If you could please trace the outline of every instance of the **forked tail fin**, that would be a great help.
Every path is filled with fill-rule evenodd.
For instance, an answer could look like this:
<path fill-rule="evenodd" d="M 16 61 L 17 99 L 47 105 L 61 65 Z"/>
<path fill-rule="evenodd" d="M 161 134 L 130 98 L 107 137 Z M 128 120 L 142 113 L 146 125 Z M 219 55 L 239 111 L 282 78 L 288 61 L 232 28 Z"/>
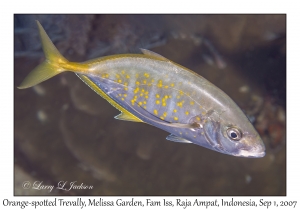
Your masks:
<path fill-rule="evenodd" d="M 44 53 L 46 58 L 44 62 L 39 65 L 27 75 L 27 76 L 18 88 L 23 89 L 31 87 L 44 81 L 62 72 L 67 71 L 73 71 L 78 73 L 82 73 L 87 70 L 88 70 L 88 66 L 85 64 L 74 63 L 70 62 L 61 55 L 48 36 L 38 20 L 37 23 Z"/>

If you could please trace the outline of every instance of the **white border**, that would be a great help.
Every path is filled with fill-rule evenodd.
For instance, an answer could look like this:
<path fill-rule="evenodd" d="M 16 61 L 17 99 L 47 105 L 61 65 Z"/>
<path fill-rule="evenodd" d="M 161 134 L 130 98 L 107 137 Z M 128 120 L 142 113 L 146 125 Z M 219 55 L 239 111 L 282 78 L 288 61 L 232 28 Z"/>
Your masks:
<path fill-rule="evenodd" d="M 299 141 L 299 111 L 300 107 L 299 82 L 299 56 L 299 42 L 300 38 L 299 29 L 299 12 L 297 4 L 292 4 L 296 1 L 278 3 L 274 1 L 207 1 L 159 1 L 155 0 L 151 1 L 108 1 L 98 2 L 96 6 L 94 1 L 82 1 L 78 3 L 74 1 L 36 1 L 28 0 L 24 1 L 11 1 L 10 3 L 2 4 L 1 13 L 1 63 L 2 79 L 0 88 L 1 92 L 1 135 L 1 181 L 1 206 L 4 197 L 14 200 L 42 200 L 42 197 L 13 197 L 13 125 L 13 89 L 13 13 L 54 13 L 153 13 L 258 13 L 287 13 L 287 121 L 287 197 L 264 197 L 264 199 L 275 200 L 298 200 L 298 209 L 299 207 L 299 191 L 300 187 L 299 152 L 300 148 Z M 244 200 L 250 199 L 247 197 L 238 197 L 238 199 Z M 206 199 L 215 199 L 210 197 L 203 197 Z M 152 199 L 162 199 L 159 196 Z M 51 200 L 55 197 L 47 197 Z M 257 196 L 251 199 L 259 199 Z M 73 196 L 68 198 L 75 199 Z M 124 209 L 132 209 L 128 207 Z"/>

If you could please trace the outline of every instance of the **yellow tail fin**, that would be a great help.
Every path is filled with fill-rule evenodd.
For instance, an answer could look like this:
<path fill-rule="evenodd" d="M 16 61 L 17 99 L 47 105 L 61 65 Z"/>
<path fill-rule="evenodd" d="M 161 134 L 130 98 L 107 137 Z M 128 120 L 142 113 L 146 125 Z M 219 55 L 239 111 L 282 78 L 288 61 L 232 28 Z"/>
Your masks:
<path fill-rule="evenodd" d="M 46 58 L 45 61 L 38 66 L 27 75 L 27 76 L 18 88 L 23 89 L 31 87 L 44 81 L 62 72 L 67 71 L 73 71 L 78 73 L 82 73 L 87 70 L 88 70 L 88 66 L 85 64 L 74 63 L 70 62 L 61 55 L 48 36 L 38 20 L 37 23 L 44 53 Z"/>
<path fill-rule="evenodd" d="M 60 64 L 64 63 L 68 63 L 68 61 L 61 55 L 52 42 L 46 33 L 41 24 L 37 21 L 37 23 L 39 31 L 43 49 L 46 59 L 45 61 L 38 66 L 32 71 L 27 76 L 18 88 L 21 89 L 28 88 L 40 83 L 66 70 L 60 67 Z"/>

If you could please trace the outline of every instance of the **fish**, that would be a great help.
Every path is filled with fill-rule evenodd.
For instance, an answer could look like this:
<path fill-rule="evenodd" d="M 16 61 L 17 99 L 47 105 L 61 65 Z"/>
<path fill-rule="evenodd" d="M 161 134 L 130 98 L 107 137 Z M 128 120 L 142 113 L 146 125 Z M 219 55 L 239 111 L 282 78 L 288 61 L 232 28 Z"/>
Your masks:
<path fill-rule="evenodd" d="M 265 147 L 261 138 L 251 123 L 243 112 L 227 94 L 200 75 L 156 53 L 146 49 L 141 49 L 142 54 L 119 54 L 106 56 L 79 63 L 69 61 L 61 55 L 46 33 L 41 24 L 37 21 L 42 46 L 45 56 L 45 60 L 28 74 L 18 88 L 23 89 L 34 86 L 63 72 L 68 71 L 75 73 L 83 82 L 121 112 L 115 119 L 149 124 L 170 133 L 166 139 L 174 142 L 185 143 L 192 143 L 214 151 L 228 155 L 240 157 L 258 158 L 265 156 Z"/>

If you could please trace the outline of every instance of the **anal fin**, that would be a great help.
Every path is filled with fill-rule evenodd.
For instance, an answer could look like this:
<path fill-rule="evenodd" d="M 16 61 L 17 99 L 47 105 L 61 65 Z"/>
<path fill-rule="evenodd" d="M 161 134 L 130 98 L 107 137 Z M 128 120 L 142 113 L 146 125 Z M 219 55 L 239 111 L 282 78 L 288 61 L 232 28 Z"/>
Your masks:
<path fill-rule="evenodd" d="M 114 117 L 115 119 L 127 121 L 138 122 L 144 122 L 142 121 L 138 118 L 131 114 L 130 115 L 126 113 L 121 112 L 120 114 Z"/>
<path fill-rule="evenodd" d="M 120 111 L 122 113 L 115 117 L 117 119 L 130 121 L 137 122 L 143 122 L 143 121 L 131 113 L 119 104 L 116 102 L 109 96 L 99 87 L 87 76 L 86 75 L 78 74 L 76 73 L 77 76 L 87 85 L 99 95 L 109 102 L 109 103 Z"/>
<path fill-rule="evenodd" d="M 177 136 L 173 134 L 171 134 L 165 138 L 167 139 L 167 140 L 175 142 L 184 143 L 192 143 L 192 142 L 188 140 Z"/>

